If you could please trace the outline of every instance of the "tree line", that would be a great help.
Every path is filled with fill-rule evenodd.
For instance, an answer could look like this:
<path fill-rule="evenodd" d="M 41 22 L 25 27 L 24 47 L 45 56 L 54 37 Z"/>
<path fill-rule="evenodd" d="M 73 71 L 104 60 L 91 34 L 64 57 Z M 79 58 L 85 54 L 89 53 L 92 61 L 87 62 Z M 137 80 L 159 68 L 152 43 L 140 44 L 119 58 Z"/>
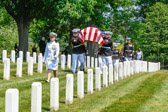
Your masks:
<path fill-rule="evenodd" d="M 0 3 L 0 38 L 0 44 L 1 49 L 6 47 L 4 43 L 8 41 L 9 45 L 11 42 L 9 38 L 10 36 L 13 40 L 12 42 L 19 42 L 19 50 L 26 52 L 28 49 L 28 39 L 31 38 L 37 44 L 42 36 L 47 37 L 50 31 L 57 32 L 59 41 L 61 46 L 69 46 L 69 52 L 71 52 L 72 44 L 71 46 L 72 28 L 84 28 L 90 26 L 96 27 L 103 31 L 109 30 L 113 32 L 112 40 L 116 42 L 125 43 L 127 37 L 131 37 L 136 49 L 140 46 L 144 52 L 145 60 L 154 61 L 160 61 L 165 65 L 168 61 L 168 31 L 167 27 L 168 19 L 168 0 L 28 0 L 1 0 Z"/>

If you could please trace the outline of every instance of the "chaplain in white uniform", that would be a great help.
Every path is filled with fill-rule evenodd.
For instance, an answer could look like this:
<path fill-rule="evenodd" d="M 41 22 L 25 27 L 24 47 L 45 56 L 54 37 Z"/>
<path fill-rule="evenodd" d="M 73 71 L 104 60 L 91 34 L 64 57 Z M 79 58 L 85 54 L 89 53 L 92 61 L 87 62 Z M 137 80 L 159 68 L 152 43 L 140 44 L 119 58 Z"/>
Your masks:
<path fill-rule="evenodd" d="M 47 72 L 48 77 L 49 78 L 45 81 L 48 82 L 50 81 L 51 73 L 52 69 L 54 73 L 54 77 L 57 77 L 58 63 L 58 57 L 60 49 L 59 44 L 60 43 L 55 42 L 57 35 L 56 33 L 52 32 L 49 34 L 50 38 L 50 42 L 48 42 L 46 47 L 44 57 L 44 61 L 46 62 L 48 73 Z"/>
<path fill-rule="evenodd" d="M 84 66 L 85 60 L 85 56 L 86 50 L 84 44 L 83 44 L 79 41 L 79 37 L 80 29 L 73 29 L 72 32 L 73 32 L 72 43 L 73 47 L 72 52 L 72 73 L 76 73 L 78 68 L 78 60 L 79 60 L 81 65 L 80 66 L 80 71 L 84 71 L 85 64 Z"/>
<path fill-rule="evenodd" d="M 108 65 L 112 64 L 112 54 L 113 46 L 113 42 L 111 38 L 112 34 L 112 32 L 108 31 L 105 32 L 105 37 L 103 37 L 104 42 L 103 46 L 99 49 L 98 55 L 98 59 L 100 70 L 101 68 L 101 74 L 102 72 L 102 68 L 103 66 L 107 66 L 108 68 Z"/>

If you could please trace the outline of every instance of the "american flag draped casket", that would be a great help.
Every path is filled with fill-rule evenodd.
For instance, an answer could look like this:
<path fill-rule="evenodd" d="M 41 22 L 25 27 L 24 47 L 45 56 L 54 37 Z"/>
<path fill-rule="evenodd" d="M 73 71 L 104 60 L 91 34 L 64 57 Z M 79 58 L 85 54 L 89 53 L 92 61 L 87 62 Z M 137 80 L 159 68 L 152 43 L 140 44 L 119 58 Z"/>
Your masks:
<path fill-rule="evenodd" d="M 80 31 L 79 37 L 79 41 L 83 43 L 86 42 L 96 43 L 100 44 L 101 47 L 104 43 L 104 40 L 103 40 L 101 31 L 97 28 L 93 27 L 86 27 L 88 28 L 84 28 L 84 29 Z"/>

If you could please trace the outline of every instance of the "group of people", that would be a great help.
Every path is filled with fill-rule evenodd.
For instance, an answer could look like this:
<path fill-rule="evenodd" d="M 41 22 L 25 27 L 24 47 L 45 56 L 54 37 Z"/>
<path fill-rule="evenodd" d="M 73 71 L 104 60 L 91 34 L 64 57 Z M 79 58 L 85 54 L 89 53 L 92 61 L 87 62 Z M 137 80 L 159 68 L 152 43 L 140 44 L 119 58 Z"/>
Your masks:
<path fill-rule="evenodd" d="M 136 59 L 141 60 L 143 60 L 143 53 L 140 48 L 138 50 L 135 54 L 134 51 L 134 44 L 132 43 L 130 38 L 127 38 L 127 43 L 125 43 L 124 47 L 121 53 L 120 52 L 116 45 L 115 44 L 113 49 L 113 42 L 111 38 L 113 32 L 107 31 L 106 30 L 105 35 L 103 38 L 104 42 L 103 46 L 101 46 L 97 52 L 98 61 L 98 65 L 100 68 L 102 72 L 102 66 L 107 66 L 111 64 L 119 63 L 119 59 L 121 61 L 130 61 L 134 59 L 136 55 Z M 44 60 L 46 63 L 48 71 L 47 73 L 48 75 L 46 82 L 48 82 L 50 81 L 51 73 L 52 69 L 54 73 L 54 77 L 58 76 L 57 75 L 58 63 L 58 57 L 60 50 L 60 48 L 59 43 L 55 42 L 57 35 L 56 33 L 52 32 L 48 35 L 50 36 L 50 40 L 47 44 L 44 50 L 44 47 L 42 52 L 41 50 L 42 54 L 44 51 Z M 88 53 L 84 44 L 81 42 L 79 40 L 80 29 L 73 29 L 72 32 L 73 33 L 72 42 L 73 47 L 72 50 L 72 73 L 77 73 L 78 67 L 78 61 L 80 61 L 80 71 L 85 71 L 85 55 L 88 55 Z M 44 44 L 44 39 L 42 39 L 41 46 L 43 41 L 43 46 Z"/>

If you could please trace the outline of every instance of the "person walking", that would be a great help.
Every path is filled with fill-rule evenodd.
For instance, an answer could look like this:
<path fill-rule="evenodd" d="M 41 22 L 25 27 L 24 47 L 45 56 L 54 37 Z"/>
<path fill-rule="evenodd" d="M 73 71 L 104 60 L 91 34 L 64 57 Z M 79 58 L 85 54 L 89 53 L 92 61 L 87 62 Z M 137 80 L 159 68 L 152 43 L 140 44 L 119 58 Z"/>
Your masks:
<path fill-rule="evenodd" d="M 78 60 L 79 60 L 81 65 L 80 66 L 80 71 L 84 71 L 85 64 L 84 66 L 85 62 L 85 57 L 86 49 L 84 44 L 83 44 L 79 41 L 79 37 L 80 29 L 73 29 L 72 32 L 73 32 L 73 36 L 71 41 L 72 41 L 73 48 L 72 51 L 72 73 L 76 73 L 78 68 Z"/>
<path fill-rule="evenodd" d="M 104 42 L 103 46 L 99 49 L 98 55 L 98 59 L 100 70 L 101 68 L 101 74 L 102 72 L 103 66 L 107 66 L 111 64 L 112 64 L 112 54 L 113 46 L 113 42 L 111 38 L 112 34 L 112 32 L 108 31 L 105 32 L 105 37 L 103 38 Z"/>
<path fill-rule="evenodd" d="M 47 74 L 48 78 L 47 78 L 46 82 L 50 82 L 51 75 L 51 71 L 55 72 L 54 73 L 54 77 L 57 77 L 58 63 L 59 59 L 58 61 L 59 50 L 60 51 L 59 43 L 55 42 L 57 35 L 56 33 L 52 32 L 49 34 L 50 38 L 50 42 L 48 42 L 45 50 L 44 57 L 44 61 L 46 62 L 47 68 Z"/>
<path fill-rule="evenodd" d="M 129 38 L 127 38 L 127 42 L 124 46 L 124 53 L 125 61 L 131 61 L 134 57 L 134 45 L 135 44 L 131 43 L 131 39 Z"/>
<path fill-rule="evenodd" d="M 142 53 L 141 48 L 137 48 L 139 49 L 136 51 L 136 60 L 143 60 L 143 51 Z"/>
<path fill-rule="evenodd" d="M 40 54 L 41 52 L 44 57 L 44 55 L 46 45 L 45 41 L 45 37 L 42 37 L 39 43 L 40 50 Z"/>

